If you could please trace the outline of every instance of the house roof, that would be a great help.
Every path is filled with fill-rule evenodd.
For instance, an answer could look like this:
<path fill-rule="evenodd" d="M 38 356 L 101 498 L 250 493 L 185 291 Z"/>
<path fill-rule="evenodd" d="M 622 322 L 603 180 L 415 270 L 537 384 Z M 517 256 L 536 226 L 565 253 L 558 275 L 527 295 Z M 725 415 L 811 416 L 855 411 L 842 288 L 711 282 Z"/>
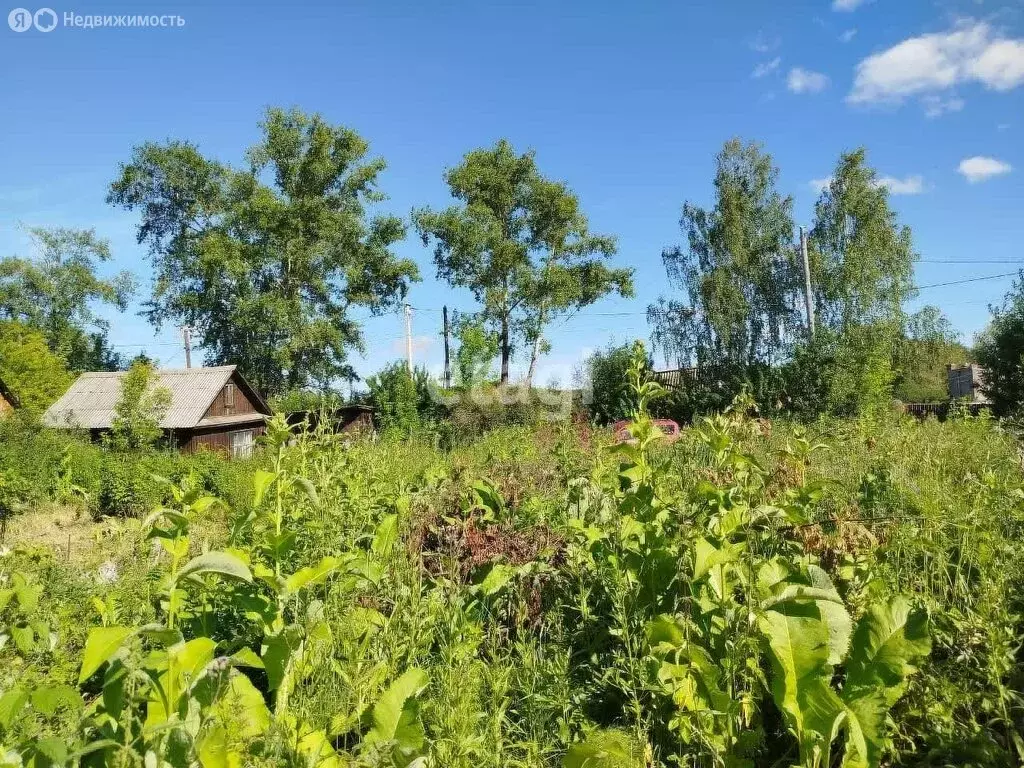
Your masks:
<path fill-rule="evenodd" d="M 159 425 L 166 429 L 188 429 L 216 421 L 202 419 L 218 394 L 234 375 L 247 391 L 257 409 L 266 415 L 270 412 L 263 400 L 236 372 L 236 365 L 208 368 L 168 369 L 155 371 L 155 386 L 166 388 L 171 393 L 171 403 Z M 48 409 L 42 418 L 45 425 L 59 427 L 75 427 L 91 429 L 104 429 L 112 427 L 115 406 L 121 397 L 121 381 L 127 372 L 88 372 L 81 375 L 61 398 Z M 249 414 L 247 420 L 253 421 L 261 419 L 260 414 Z"/>

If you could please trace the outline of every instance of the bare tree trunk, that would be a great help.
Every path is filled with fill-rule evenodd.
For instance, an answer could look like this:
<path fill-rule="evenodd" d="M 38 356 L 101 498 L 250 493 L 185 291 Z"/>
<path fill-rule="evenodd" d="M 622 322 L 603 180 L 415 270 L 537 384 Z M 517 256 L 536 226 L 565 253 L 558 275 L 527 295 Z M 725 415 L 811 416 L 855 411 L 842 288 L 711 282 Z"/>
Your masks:
<path fill-rule="evenodd" d="M 509 322 L 507 314 L 502 316 L 500 337 L 501 353 L 501 363 L 500 384 L 507 384 L 509 377 L 510 349 Z"/>
<path fill-rule="evenodd" d="M 534 340 L 531 357 L 526 379 L 526 388 L 531 389 L 536 370 L 536 365 L 538 360 L 542 339 L 542 335 L 544 311 L 542 306 L 539 313 L 535 340 Z"/>

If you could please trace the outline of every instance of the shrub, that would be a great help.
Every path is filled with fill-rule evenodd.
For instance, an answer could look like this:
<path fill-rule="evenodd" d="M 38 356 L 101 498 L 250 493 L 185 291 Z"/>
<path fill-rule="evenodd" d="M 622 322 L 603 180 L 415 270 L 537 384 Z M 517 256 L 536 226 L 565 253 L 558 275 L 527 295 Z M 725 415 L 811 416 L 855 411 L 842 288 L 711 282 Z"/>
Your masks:
<path fill-rule="evenodd" d="M 122 379 L 120 397 L 114 408 L 114 416 L 109 437 L 111 445 L 121 450 L 138 450 L 152 447 L 162 436 L 161 422 L 171 403 L 171 394 L 166 388 L 155 386 L 156 376 L 153 365 L 145 361 L 136 361 Z"/>
<path fill-rule="evenodd" d="M 378 427 L 385 431 L 393 430 L 405 434 L 410 434 L 420 426 L 420 417 L 419 410 L 420 396 L 416 384 L 405 363 L 398 361 L 392 363 L 367 380 L 370 401 L 375 410 L 375 417 Z"/>

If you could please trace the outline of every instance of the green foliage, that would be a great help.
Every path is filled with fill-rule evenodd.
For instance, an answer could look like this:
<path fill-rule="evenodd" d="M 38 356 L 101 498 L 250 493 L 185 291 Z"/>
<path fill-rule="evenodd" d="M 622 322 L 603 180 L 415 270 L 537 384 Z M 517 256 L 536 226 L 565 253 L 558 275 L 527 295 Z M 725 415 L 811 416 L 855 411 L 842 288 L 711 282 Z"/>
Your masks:
<path fill-rule="evenodd" d="M 0 323 L 0 377 L 15 395 L 22 407 L 37 413 L 43 411 L 65 393 L 73 380 L 63 359 L 51 352 L 43 334 L 20 322 L 4 321 Z"/>
<path fill-rule="evenodd" d="M 793 237 L 792 198 L 782 197 L 776 189 L 778 170 L 759 145 L 734 139 L 727 141 L 716 158 L 715 207 L 708 211 L 691 203 L 684 204 L 680 224 L 687 241 L 686 246 L 668 249 L 662 254 L 670 284 L 686 292 L 686 300 L 664 299 L 648 309 L 649 318 L 655 323 L 655 341 L 678 366 L 719 362 L 741 365 L 778 363 L 785 358 L 787 335 L 800 321 L 791 295 L 800 287 L 790 244 Z"/>
<path fill-rule="evenodd" d="M 171 394 L 169 390 L 156 384 L 158 380 L 153 366 L 146 362 L 136 362 L 121 379 L 119 398 L 115 405 L 109 438 L 111 446 L 119 450 L 140 450 L 151 448 L 162 436 L 161 424 L 171 403 Z"/>
<path fill-rule="evenodd" d="M 488 381 L 492 375 L 490 367 L 499 350 L 498 336 L 487 328 L 485 321 L 476 316 L 461 316 L 456 318 L 455 327 L 455 334 L 458 341 L 458 348 L 455 356 L 458 375 L 458 384 L 465 389 L 471 389 Z"/>
<path fill-rule="evenodd" d="M 598 424 L 605 425 L 627 418 L 634 408 L 631 398 L 632 392 L 629 387 L 627 375 L 633 356 L 633 345 L 624 344 L 617 346 L 609 346 L 606 350 L 593 353 L 586 362 L 586 381 L 585 388 L 589 393 L 590 400 L 587 406 L 590 417 Z M 649 357 L 646 362 L 647 371 L 654 367 Z"/>
<path fill-rule="evenodd" d="M 382 430 L 393 430 L 407 435 L 417 430 L 421 423 L 419 407 L 421 398 L 414 378 L 410 373 L 405 362 L 395 361 L 367 380 L 370 402 L 375 410 L 375 419 Z"/>
<path fill-rule="evenodd" d="M 548 180 L 539 173 L 532 151 L 519 155 L 504 138 L 491 147 L 467 152 L 461 164 L 444 174 L 453 197 L 461 203 L 438 212 L 427 208 L 414 212 L 414 222 L 425 244 L 435 241 L 434 258 L 439 277 L 458 287 L 468 288 L 481 306 L 480 320 L 498 337 L 501 360 L 500 383 L 508 383 L 510 361 L 517 343 L 533 344 L 528 382 L 532 379 L 544 329 L 556 316 L 591 305 L 612 291 L 628 297 L 633 294 L 632 269 L 612 269 L 604 262 L 617 252 L 613 237 L 592 234 L 577 197 L 565 184 Z"/>
<path fill-rule="evenodd" d="M 1024 358 L 1024 278 L 1020 278 L 1006 297 L 1002 307 L 993 308 L 993 316 L 989 325 L 980 336 L 975 348 L 978 363 L 985 369 L 985 393 L 992 402 L 997 414 L 1004 415 L 1018 412 L 1024 404 L 1024 367 L 1020 364 Z"/>
<path fill-rule="evenodd" d="M 85 230 L 33 228 L 28 231 L 40 253 L 36 258 L 8 257 L 0 260 L 0 319 L 14 320 L 42 333 L 50 350 L 73 370 L 117 369 L 119 359 L 105 343 L 109 323 L 95 312 L 96 304 L 107 304 L 123 312 L 136 286 L 131 273 L 122 272 L 110 278 L 99 277 L 98 269 L 111 258 L 108 242 L 97 237 L 93 230 Z"/>
<path fill-rule="evenodd" d="M 807 427 L 752 417 L 750 395 L 698 422 L 669 447 L 649 415 L 670 398 L 647 374 L 647 357 L 639 344 L 628 360 L 631 441 L 613 446 L 606 431 L 567 425 L 506 426 L 444 452 L 422 439 L 358 441 L 323 432 L 296 435 L 277 417 L 253 463 L 217 463 L 217 458 L 146 455 L 161 500 L 138 519 L 106 520 L 96 528 L 95 560 L 80 564 L 37 547 L 0 556 L 0 658 L 0 742 L 26 763 L 46 752 L 88 765 L 418 766 L 746 766 L 1017 765 L 1022 757 L 1022 682 L 1024 481 L 1014 438 L 987 419 L 960 418 L 941 423 L 821 420 Z M 211 481 L 236 491 L 231 508 L 208 493 Z M 45 430 L 23 439 L 43 454 Z M 116 575 L 96 575 L 96 563 L 110 558 Z M 18 537 L 17 515 L 8 521 L 8 536 Z"/>
<path fill-rule="evenodd" d="M 261 141 L 248 151 L 249 168 L 237 169 L 203 156 L 192 143 L 140 144 L 111 186 L 108 199 L 113 204 L 142 212 L 139 240 L 149 246 L 156 280 L 148 317 L 153 323 L 174 322 L 194 326 L 212 363 L 235 363 L 258 390 L 268 395 L 309 386 L 324 386 L 353 372 L 346 360 L 350 349 L 363 350 L 363 336 L 349 310 L 360 305 L 375 312 L 391 309 L 405 296 L 410 282 L 419 278 L 415 263 L 397 257 L 390 248 L 406 234 L 402 220 L 390 215 L 371 216 L 368 208 L 386 198 L 376 187 L 385 162 L 367 158 L 368 143 L 349 128 L 329 125 L 321 116 L 272 108 L 265 113 Z"/>
<path fill-rule="evenodd" d="M 926 306 L 908 317 L 905 330 L 897 345 L 895 364 L 896 378 L 894 393 L 896 397 L 904 402 L 941 402 L 949 399 L 947 366 L 951 364 L 958 366 L 968 361 L 970 356 L 949 321 L 936 306 Z"/>

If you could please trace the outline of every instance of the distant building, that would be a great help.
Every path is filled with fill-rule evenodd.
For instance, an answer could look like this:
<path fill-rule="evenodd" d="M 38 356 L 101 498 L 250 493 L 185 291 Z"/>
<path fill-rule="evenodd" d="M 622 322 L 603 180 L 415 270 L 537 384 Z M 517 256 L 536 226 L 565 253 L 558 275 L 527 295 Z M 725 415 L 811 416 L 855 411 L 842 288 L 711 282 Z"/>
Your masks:
<path fill-rule="evenodd" d="M 19 402 L 17 398 L 6 385 L 2 379 L 0 379 L 0 418 L 9 413 L 15 408 L 19 406 Z"/>
<path fill-rule="evenodd" d="M 318 428 L 322 421 L 333 432 L 372 432 L 374 428 L 373 417 L 374 411 L 371 406 L 363 404 L 347 404 L 321 411 L 315 410 L 287 412 L 286 420 L 293 429 L 302 429 L 308 431 L 312 431 Z"/>
<path fill-rule="evenodd" d="M 171 395 L 171 403 L 160 424 L 170 444 L 186 454 L 206 448 L 238 457 L 251 456 L 256 438 L 265 433 L 265 422 L 271 411 L 265 402 L 233 366 L 207 368 L 156 370 L 154 386 L 168 389 Z M 88 429 L 94 440 L 112 428 L 114 408 L 121 396 L 121 383 L 126 372 L 93 372 L 82 374 L 62 397 L 47 410 L 42 420 L 50 427 Z"/>
<path fill-rule="evenodd" d="M 964 366 L 956 367 L 952 365 L 947 365 L 948 377 L 948 392 L 951 400 L 965 400 L 972 403 L 990 403 L 988 397 L 984 394 L 985 378 L 985 370 L 976 364 L 969 364 Z"/>

